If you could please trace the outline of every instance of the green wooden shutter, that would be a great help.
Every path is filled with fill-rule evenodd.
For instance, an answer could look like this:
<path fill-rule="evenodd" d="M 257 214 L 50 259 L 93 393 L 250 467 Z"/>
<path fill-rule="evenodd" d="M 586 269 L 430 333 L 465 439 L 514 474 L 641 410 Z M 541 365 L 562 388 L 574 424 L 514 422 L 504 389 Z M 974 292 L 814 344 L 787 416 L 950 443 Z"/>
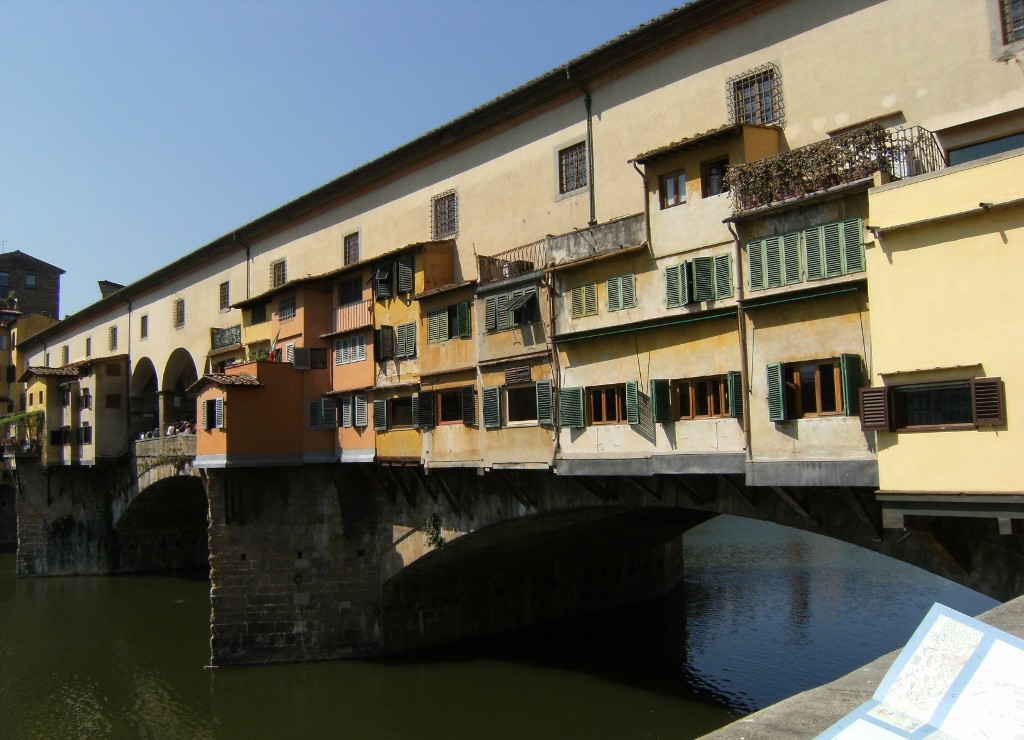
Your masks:
<path fill-rule="evenodd" d="M 765 280 L 765 274 L 766 272 L 764 264 L 766 248 L 766 239 L 748 241 L 747 246 L 749 280 L 750 290 L 761 290 L 766 287 Z"/>
<path fill-rule="evenodd" d="M 774 288 L 783 286 L 782 263 L 782 246 L 780 237 L 775 236 L 764 239 L 765 249 L 765 270 L 767 287 Z"/>
<path fill-rule="evenodd" d="M 378 399 L 373 401 L 373 422 L 375 431 L 386 431 L 388 427 L 387 408 L 387 400 Z"/>
<path fill-rule="evenodd" d="M 397 327 L 397 340 L 395 350 L 395 357 L 404 358 L 414 357 L 416 353 L 416 340 L 415 333 L 416 325 L 413 321 Z"/>
<path fill-rule="evenodd" d="M 323 420 L 321 414 L 322 410 L 320 402 L 317 400 L 308 401 L 308 427 L 311 429 L 319 429 L 323 427 Z"/>
<path fill-rule="evenodd" d="M 553 393 L 552 382 L 549 380 L 541 380 L 536 383 L 537 420 L 541 424 L 554 424 L 553 401 Z"/>
<path fill-rule="evenodd" d="M 822 227 L 818 226 L 807 229 L 803 232 L 805 248 L 807 276 L 809 280 L 821 279 L 825 276 L 822 251 Z"/>
<path fill-rule="evenodd" d="M 715 299 L 715 289 L 714 278 L 715 274 L 713 257 L 695 257 L 692 262 L 693 267 L 694 297 L 694 301 L 706 301 Z"/>
<path fill-rule="evenodd" d="M 584 315 L 597 315 L 597 283 L 589 283 L 583 287 L 583 309 Z"/>
<path fill-rule="evenodd" d="M 468 338 L 472 336 L 471 305 L 469 301 L 462 301 L 457 306 L 457 332 L 459 337 Z"/>
<path fill-rule="evenodd" d="M 211 422 L 209 410 L 211 401 L 208 400 L 201 403 L 202 413 L 201 425 L 203 429 L 207 430 L 211 429 L 210 420 Z"/>
<path fill-rule="evenodd" d="M 350 428 L 353 426 L 354 416 L 353 412 L 354 398 L 348 397 L 340 400 L 341 406 L 341 426 L 344 428 Z"/>
<path fill-rule="evenodd" d="M 727 298 L 733 296 L 733 287 L 731 257 L 730 253 L 714 256 L 715 285 L 714 292 L 714 297 L 718 299 Z"/>
<path fill-rule="evenodd" d="M 626 420 L 629 425 L 635 425 L 639 424 L 639 400 L 638 385 L 636 381 L 628 381 L 626 384 Z"/>
<path fill-rule="evenodd" d="M 374 285 L 375 297 L 378 299 L 391 297 L 392 293 L 391 283 L 392 284 L 390 268 L 381 266 L 375 269 L 374 274 Z"/>
<path fill-rule="evenodd" d="M 226 424 L 225 413 L 225 402 L 223 397 L 215 399 L 215 413 L 214 417 L 215 421 L 215 426 L 218 428 L 225 428 Z"/>
<path fill-rule="evenodd" d="M 438 343 L 444 340 L 440 339 L 442 331 L 441 326 L 443 314 L 444 323 L 447 323 L 447 308 L 441 310 L 428 313 L 428 343 Z"/>
<path fill-rule="evenodd" d="M 861 388 L 859 392 L 861 429 L 867 431 L 891 431 L 892 421 L 889 405 L 889 395 L 887 387 L 871 387 L 867 388 Z"/>
<path fill-rule="evenodd" d="M 857 416 L 860 412 L 860 401 L 859 390 L 863 383 L 863 376 L 861 356 L 853 354 L 841 354 L 840 359 L 843 411 L 846 416 Z"/>
<path fill-rule="evenodd" d="M 843 249 L 843 274 L 865 271 L 865 261 L 862 219 L 858 218 L 853 218 L 842 221 Z"/>
<path fill-rule="evenodd" d="M 495 331 L 497 327 L 496 320 L 496 298 L 492 296 L 485 299 L 485 329 L 488 331 Z"/>
<path fill-rule="evenodd" d="M 476 417 L 475 388 L 472 386 L 466 386 L 461 388 L 461 393 L 462 415 L 464 425 L 471 426 L 476 425 Z"/>
<path fill-rule="evenodd" d="M 377 333 L 377 351 L 378 361 L 382 362 L 388 360 L 394 359 L 395 353 L 395 335 L 394 328 L 390 326 L 381 326 Z"/>
<path fill-rule="evenodd" d="M 666 281 L 666 306 L 669 308 L 677 308 L 684 306 L 684 291 L 683 287 L 684 273 L 684 263 L 666 267 L 665 273 Z"/>
<path fill-rule="evenodd" d="M 578 318 L 584 315 L 583 292 L 583 286 L 576 286 L 571 289 L 570 295 L 571 307 L 571 318 Z"/>
<path fill-rule="evenodd" d="M 579 387 L 559 388 L 558 398 L 559 412 L 559 423 L 562 428 L 583 428 L 585 424 L 584 401 L 584 387 Z"/>
<path fill-rule="evenodd" d="M 666 379 L 653 379 L 649 381 L 649 391 L 651 399 L 652 421 L 659 423 L 667 423 L 671 422 L 671 414 L 672 410 L 671 397 L 670 381 Z"/>
<path fill-rule="evenodd" d="M 772 363 L 767 366 L 767 380 L 769 415 L 769 420 L 773 422 L 780 422 L 786 419 L 785 369 L 783 363 Z"/>
<path fill-rule="evenodd" d="M 738 371 L 728 371 L 727 376 L 728 410 L 730 418 L 743 419 L 744 407 L 744 399 L 741 373 Z"/>
<path fill-rule="evenodd" d="M 414 289 L 414 255 L 401 255 L 396 262 L 397 280 L 397 293 L 411 293 Z"/>
<path fill-rule="evenodd" d="M 634 308 L 636 305 L 635 280 L 635 274 L 628 274 L 620 277 L 622 308 L 625 309 Z"/>
<path fill-rule="evenodd" d="M 501 390 L 500 386 L 483 387 L 483 419 L 485 428 L 499 428 L 501 424 L 500 394 Z"/>
<path fill-rule="evenodd" d="M 321 400 L 323 425 L 326 427 L 333 428 L 338 426 L 338 412 L 336 399 L 326 398 Z"/>
<path fill-rule="evenodd" d="M 842 275 L 842 231 L 840 222 L 826 223 L 822 228 L 822 238 L 824 250 L 825 276 L 830 277 Z"/>
<path fill-rule="evenodd" d="M 430 428 L 434 426 L 435 422 L 435 410 L 436 404 L 434 391 L 422 391 L 418 394 L 413 396 L 412 403 L 412 413 L 414 425 L 418 428 Z"/>
<path fill-rule="evenodd" d="M 509 294 L 496 296 L 496 329 L 500 330 L 507 329 L 510 325 L 510 320 L 508 308 L 510 298 Z"/>
<path fill-rule="evenodd" d="M 783 270 L 783 281 L 785 285 L 788 285 L 801 282 L 802 276 L 801 272 L 800 253 L 800 234 L 797 232 L 792 232 L 782 236 Z"/>
<path fill-rule="evenodd" d="M 358 395 L 354 397 L 355 412 L 354 415 L 354 426 L 364 428 L 368 425 L 368 400 L 366 395 Z"/>
<path fill-rule="evenodd" d="M 606 284 L 606 288 L 608 304 L 608 308 L 609 312 L 618 311 L 622 309 L 622 300 L 620 288 L 620 281 L 618 277 L 607 278 Z"/>

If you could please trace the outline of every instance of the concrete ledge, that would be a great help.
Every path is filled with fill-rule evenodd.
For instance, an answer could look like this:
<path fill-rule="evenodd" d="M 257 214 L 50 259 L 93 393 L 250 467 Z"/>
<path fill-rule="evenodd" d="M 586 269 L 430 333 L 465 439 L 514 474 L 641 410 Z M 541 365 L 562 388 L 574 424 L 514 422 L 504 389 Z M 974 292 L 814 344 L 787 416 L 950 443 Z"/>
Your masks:
<path fill-rule="evenodd" d="M 247 468 L 285 466 L 298 466 L 303 464 L 302 454 L 254 455 L 233 455 L 229 456 L 222 455 L 207 455 L 197 456 L 192 467 L 217 469 L 224 468 Z"/>
<path fill-rule="evenodd" d="M 838 461 L 784 461 L 762 462 L 756 461 L 746 464 L 746 485 L 753 486 L 821 486 L 878 487 L 878 469 L 876 460 L 840 460 Z"/>
<path fill-rule="evenodd" d="M 359 448 L 355 449 L 344 449 L 339 452 L 338 461 L 344 463 L 372 463 L 376 455 L 376 448 Z"/>
<path fill-rule="evenodd" d="M 663 474 L 744 474 L 746 470 L 746 456 L 744 452 L 738 453 L 719 453 L 656 455 L 652 456 L 653 471 L 656 475 Z"/>
<path fill-rule="evenodd" d="M 821 687 L 803 692 L 776 704 L 754 713 L 703 737 L 715 740 L 750 740 L 754 738 L 791 739 L 804 739 L 816 736 L 869 699 L 898 655 L 898 650 L 879 658 L 863 667 Z M 978 616 L 979 620 L 1024 639 L 1024 597 L 1019 597 Z"/>
<path fill-rule="evenodd" d="M 601 458 L 561 458 L 556 461 L 557 474 L 567 476 L 649 476 L 653 474 L 652 460 L 648 458 L 633 457 L 619 458 L 599 457 Z"/>

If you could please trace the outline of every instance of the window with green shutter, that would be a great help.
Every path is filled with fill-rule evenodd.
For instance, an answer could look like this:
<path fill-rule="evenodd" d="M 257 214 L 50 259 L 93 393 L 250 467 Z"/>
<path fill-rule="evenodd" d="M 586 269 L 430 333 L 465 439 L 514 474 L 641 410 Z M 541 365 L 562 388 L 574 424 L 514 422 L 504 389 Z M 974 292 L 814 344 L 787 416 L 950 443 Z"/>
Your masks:
<path fill-rule="evenodd" d="M 572 318 L 577 318 L 594 315 L 598 314 L 597 303 L 597 286 L 595 282 L 577 286 L 572 288 L 570 293 L 571 301 L 571 314 Z"/>
<path fill-rule="evenodd" d="M 416 322 L 408 322 L 397 327 L 396 334 L 395 358 L 410 358 L 415 356 L 416 352 Z"/>
<path fill-rule="evenodd" d="M 373 400 L 373 422 L 375 431 L 386 431 L 388 427 L 387 401 L 382 399 Z"/>
<path fill-rule="evenodd" d="M 457 318 L 457 332 L 459 337 L 468 338 L 472 336 L 471 331 L 471 305 L 469 301 L 465 301 L 458 303 L 456 308 Z"/>
<path fill-rule="evenodd" d="M 840 359 L 840 365 L 843 400 L 843 411 L 846 416 L 857 416 L 860 411 L 860 400 L 859 391 L 863 383 L 863 368 L 861 356 L 853 354 L 841 354 Z"/>
<path fill-rule="evenodd" d="M 666 307 L 671 308 L 681 307 L 690 302 L 690 274 L 689 263 L 682 262 L 676 265 L 668 266 L 665 271 L 666 281 Z"/>
<path fill-rule="evenodd" d="M 460 389 L 461 397 L 461 407 L 463 424 L 467 426 L 472 426 L 476 424 L 476 395 L 474 386 L 465 386 Z"/>
<path fill-rule="evenodd" d="M 399 256 L 395 264 L 397 275 L 397 293 L 409 293 L 413 292 L 415 286 L 414 277 L 414 255 L 409 254 Z"/>
<path fill-rule="evenodd" d="M 782 363 L 772 363 L 767 366 L 767 389 L 769 413 L 769 420 L 773 422 L 780 422 L 786 420 L 785 368 Z"/>
<path fill-rule="evenodd" d="M 364 428 L 368 425 L 368 399 L 366 395 L 357 395 L 353 398 L 354 404 L 354 426 Z"/>
<path fill-rule="evenodd" d="M 497 428 L 501 426 L 501 386 L 483 387 L 483 419 L 485 428 Z"/>
<path fill-rule="evenodd" d="M 652 420 L 657 423 L 668 423 L 672 421 L 672 401 L 670 380 L 665 379 L 653 379 L 649 381 L 649 391 L 651 399 Z"/>
<path fill-rule="evenodd" d="M 321 400 L 321 412 L 324 428 L 333 428 L 338 426 L 338 412 L 337 401 L 332 398 L 325 398 Z"/>
<path fill-rule="evenodd" d="M 559 425 L 564 428 L 585 428 L 584 387 L 561 387 L 558 393 L 559 417 Z"/>
<path fill-rule="evenodd" d="M 393 293 L 392 288 L 393 277 L 392 273 L 392 269 L 390 265 L 380 265 L 375 268 L 373 275 L 374 294 L 377 300 L 391 297 Z"/>
<path fill-rule="evenodd" d="M 814 280 L 840 276 L 846 274 L 865 271 L 863 236 L 863 222 L 859 217 L 840 221 L 827 223 L 807 229 L 803 232 L 803 236 L 807 275 L 808 280 Z"/>
<path fill-rule="evenodd" d="M 428 343 L 440 343 L 449 340 L 448 311 L 448 307 L 428 312 Z"/>
<path fill-rule="evenodd" d="M 628 381 L 625 386 L 625 408 L 626 422 L 630 425 L 635 425 L 639 424 L 639 398 L 638 385 L 636 381 Z"/>
<path fill-rule="evenodd" d="M 538 322 L 540 318 L 539 306 L 536 287 L 530 287 L 488 297 L 484 299 L 485 311 L 485 328 L 487 332 L 499 331 L 513 327 Z"/>
<path fill-rule="evenodd" d="M 715 256 L 697 257 L 692 260 L 693 272 L 693 300 L 698 301 L 707 301 L 731 297 L 733 295 L 731 255 L 725 254 Z"/>
<path fill-rule="evenodd" d="M 863 364 L 860 355 L 844 354 L 838 358 L 815 360 L 787 364 L 775 363 L 768 365 L 768 395 L 770 419 L 774 421 L 812 417 L 834 416 L 841 414 L 853 416 L 860 412 L 860 388 L 863 383 Z"/>
<path fill-rule="evenodd" d="M 378 362 L 383 362 L 395 358 L 396 347 L 395 332 L 394 327 L 385 325 L 380 327 L 377 331 L 376 343 L 376 353 Z"/>
<path fill-rule="evenodd" d="M 744 400 L 742 378 L 740 371 L 729 371 L 726 376 L 727 384 L 726 382 L 728 397 L 728 407 L 729 417 L 742 420 L 743 416 Z"/>
<path fill-rule="evenodd" d="M 553 388 L 551 380 L 543 380 L 536 383 L 536 395 L 537 421 L 541 424 L 553 424 Z"/>
<path fill-rule="evenodd" d="M 413 425 L 418 428 L 432 428 L 435 424 L 435 411 L 436 401 L 434 392 L 430 391 L 422 391 L 414 396 L 413 395 L 412 404 Z"/>
<path fill-rule="evenodd" d="M 635 285 L 635 274 L 624 275 L 608 278 L 606 285 L 609 311 L 617 311 L 634 308 L 636 304 Z"/>

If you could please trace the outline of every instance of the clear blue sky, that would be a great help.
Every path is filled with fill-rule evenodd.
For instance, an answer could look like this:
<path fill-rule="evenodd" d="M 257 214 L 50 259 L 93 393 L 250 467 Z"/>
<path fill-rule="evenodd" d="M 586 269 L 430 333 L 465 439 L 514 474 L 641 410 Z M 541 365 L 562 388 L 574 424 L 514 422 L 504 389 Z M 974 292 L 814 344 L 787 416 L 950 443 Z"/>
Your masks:
<path fill-rule="evenodd" d="M 98 279 L 127 284 L 295 198 L 677 6 L 682 0 L 382 0 L 371 2 L 313 0 L 0 0 L 0 241 L 5 251 L 20 250 L 63 268 L 61 311 L 66 316 L 99 299 Z"/>

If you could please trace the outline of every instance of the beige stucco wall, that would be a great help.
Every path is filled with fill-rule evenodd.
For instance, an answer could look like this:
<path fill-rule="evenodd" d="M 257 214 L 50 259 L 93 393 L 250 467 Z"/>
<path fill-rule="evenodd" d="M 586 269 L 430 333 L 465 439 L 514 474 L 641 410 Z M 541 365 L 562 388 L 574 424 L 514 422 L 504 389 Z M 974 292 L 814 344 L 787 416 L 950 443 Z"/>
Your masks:
<path fill-rule="evenodd" d="M 870 193 L 872 226 L 882 229 L 877 248 L 867 252 L 875 359 L 872 386 L 976 377 L 1002 377 L 1005 386 L 1007 422 L 1005 427 L 909 433 L 878 433 L 880 487 L 884 490 L 917 491 L 1020 492 L 1024 487 L 1024 461 L 1022 457 L 1024 410 L 1019 402 L 1024 381 L 1024 346 L 1012 330 L 1024 313 L 1024 296 L 1017 280 L 1024 266 L 1024 207 L 1021 203 L 984 210 L 978 203 L 1005 204 L 1024 198 L 1024 153 L 993 158 L 953 168 L 919 180 L 880 187 Z M 886 228 L 920 221 L 918 226 L 886 232 Z M 958 213 L 969 214 L 952 220 L 927 220 Z"/>

